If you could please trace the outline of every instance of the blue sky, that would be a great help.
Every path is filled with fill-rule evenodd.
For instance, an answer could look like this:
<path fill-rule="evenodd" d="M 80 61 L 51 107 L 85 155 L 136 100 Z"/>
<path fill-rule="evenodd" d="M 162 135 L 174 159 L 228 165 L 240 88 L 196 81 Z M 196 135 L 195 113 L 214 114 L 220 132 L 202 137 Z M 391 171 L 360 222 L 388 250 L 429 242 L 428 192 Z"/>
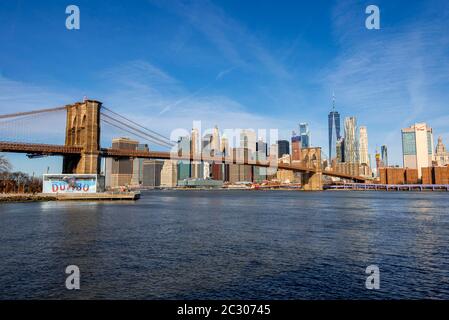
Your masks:
<path fill-rule="evenodd" d="M 332 91 L 336 96 L 336 106 L 342 116 L 357 116 L 358 124 L 368 126 L 370 154 L 383 143 L 388 146 L 392 162 L 401 164 L 400 128 L 425 120 L 434 128 L 435 139 L 440 135 L 449 144 L 449 35 L 449 4 L 445 1 L 259 1 L 252 0 L 200 1 L 60 1 L 9 1 L 0 1 L 0 114 L 58 106 L 81 100 L 84 96 L 102 101 L 106 106 L 166 135 L 176 128 L 190 129 L 194 120 L 202 120 L 203 127 L 236 128 L 278 128 L 281 136 L 287 138 L 300 122 L 309 122 L 312 134 L 312 144 L 322 146 L 327 154 L 327 113 L 331 110 Z M 15 168 L 40 174 L 50 165 L 52 171 L 60 170 L 60 159 L 27 160 L 23 155 L 8 155 L 13 160 Z M 51 142 L 62 138 L 63 118 L 58 122 L 43 121 L 35 137 Z M 374 3 L 381 9 L 381 30 L 365 29 L 365 7 Z M 65 7 L 71 4 L 77 5 L 81 12 L 81 30 L 65 29 Z"/>

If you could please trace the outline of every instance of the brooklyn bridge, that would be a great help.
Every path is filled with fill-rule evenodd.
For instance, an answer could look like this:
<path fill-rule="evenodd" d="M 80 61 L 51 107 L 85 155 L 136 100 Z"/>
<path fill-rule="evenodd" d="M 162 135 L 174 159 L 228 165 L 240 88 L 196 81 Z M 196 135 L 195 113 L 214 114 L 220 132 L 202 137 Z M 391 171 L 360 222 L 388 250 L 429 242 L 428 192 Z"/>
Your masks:
<path fill-rule="evenodd" d="M 233 158 L 232 155 L 223 155 L 185 154 L 173 148 L 174 144 L 170 139 L 123 116 L 104 106 L 98 101 L 90 100 L 85 101 L 50 109 L 43 109 L 4 115 L 0 115 L 0 128 L 14 126 L 15 120 L 40 115 L 46 116 L 56 112 L 65 112 L 65 141 L 64 145 L 35 143 L 26 142 L 14 137 L 0 137 L 0 152 L 19 153 L 25 153 L 31 158 L 41 156 L 63 156 L 62 173 L 67 174 L 100 174 L 101 164 L 101 159 L 110 157 L 115 159 L 126 158 L 161 159 L 200 161 L 214 163 L 242 164 L 260 167 L 270 167 L 274 165 L 266 161 Z M 293 163 L 276 163 L 277 169 L 288 170 L 302 173 L 304 190 L 321 190 L 323 186 L 322 179 L 323 175 L 351 180 L 355 182 L 365 182 L 366 178 L 359 176 L 355 176 L 335 171 L 322 170 L 321 148 L 307 148 L 303 160 Z M 151 142 L 161 147 L 168 149 L 168 151 L 147 151 L 127 150 L 102 147 L 100 141 L 103 123 Z"/>

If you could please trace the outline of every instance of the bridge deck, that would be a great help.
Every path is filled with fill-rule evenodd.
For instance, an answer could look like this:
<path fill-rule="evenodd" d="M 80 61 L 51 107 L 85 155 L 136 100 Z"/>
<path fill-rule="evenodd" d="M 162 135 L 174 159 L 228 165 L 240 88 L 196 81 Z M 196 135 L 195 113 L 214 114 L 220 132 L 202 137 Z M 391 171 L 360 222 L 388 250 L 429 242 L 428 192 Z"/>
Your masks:
<path fill-rule="evenodd" d="M 347 179 L 349 179 L 360 182 L 365 182 L 366 178 L 358 176 L 353 176 L 341 173 L 328 171 L 323 171 L 314 167 L 309 167 L 298 164 L 286 164 L 280 163 L 274 165 L 268 161 L 257 161 L 251 160 L 243 161 L 243 159 L 234 159 L 231 157 L 224 157 L 218 156 L 212 157 L 204 156 L 196 157 L 180 156 L 174 153 L 158 151 L 144 151 L 124 150 L 105 148 L 100 150 L 100 156 L 104 157 L 125 158 L 125 157 L 151 159 L 163 159 L 180 160 L 199 161 L 214 162 L 230 164 L 245 164 L 268 168 L 277 166 L 278 169 L 290 170 L 299 172 L 316 173 L 321 173 L 325 175 Z M 47 155 L 82 155 L 83 147 L 73 147 L 61 145 L 40 144 L 5 142 L 0 142 L 0 152 L 8 152 Z"/>
<path fill-rule="evenodd" d="M 0 142 L 0 152 L 25 153 L 35 154 L 50 155 L 72 155 L 81 154 L 83 148 L 79 147 L 72 147 L 61 145 L 39 144 L 26 143 L 6 142 Z"/>

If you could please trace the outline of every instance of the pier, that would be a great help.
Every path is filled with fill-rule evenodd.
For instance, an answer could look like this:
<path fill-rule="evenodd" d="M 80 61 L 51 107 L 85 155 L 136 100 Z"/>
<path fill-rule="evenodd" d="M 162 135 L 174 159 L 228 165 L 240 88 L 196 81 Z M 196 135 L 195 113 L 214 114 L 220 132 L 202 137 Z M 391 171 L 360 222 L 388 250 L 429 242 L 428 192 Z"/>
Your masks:
<path fill-rule="evenodd" d="M 0 202 L 28 202 L 51 201 L 134 201 L 140 199 L 140 192 L 104 192 L 102 193 L 83 194 L 71 193 L 49 194 L 44 193 L 28 194 L 0 194 Z"/>
<path fill-rule="evenodd" d="M 436 185 L 432 184 L 396 184 L 398 185 L 390 184 L 373 184 L 351 183 L 347 183 L 340 185 L 334 185 L 324 186 L 324 190 L 346 190 L 367 191 L 371 190 L 384 191 L 444 191 L 449 192 L 449 185 L 447 184 Z"/>

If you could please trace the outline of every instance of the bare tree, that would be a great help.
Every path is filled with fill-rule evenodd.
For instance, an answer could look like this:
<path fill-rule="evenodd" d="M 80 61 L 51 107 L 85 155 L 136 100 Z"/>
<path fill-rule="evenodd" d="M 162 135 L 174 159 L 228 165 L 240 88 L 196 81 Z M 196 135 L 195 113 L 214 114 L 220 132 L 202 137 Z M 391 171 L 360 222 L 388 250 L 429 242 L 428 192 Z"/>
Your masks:
<path fill-rule="evenodd" d="M 10 163 L 5 157 L 0 155 L 0 173 L 2 173 L 10 171 L 12 168 L 11 164 Z"/>

